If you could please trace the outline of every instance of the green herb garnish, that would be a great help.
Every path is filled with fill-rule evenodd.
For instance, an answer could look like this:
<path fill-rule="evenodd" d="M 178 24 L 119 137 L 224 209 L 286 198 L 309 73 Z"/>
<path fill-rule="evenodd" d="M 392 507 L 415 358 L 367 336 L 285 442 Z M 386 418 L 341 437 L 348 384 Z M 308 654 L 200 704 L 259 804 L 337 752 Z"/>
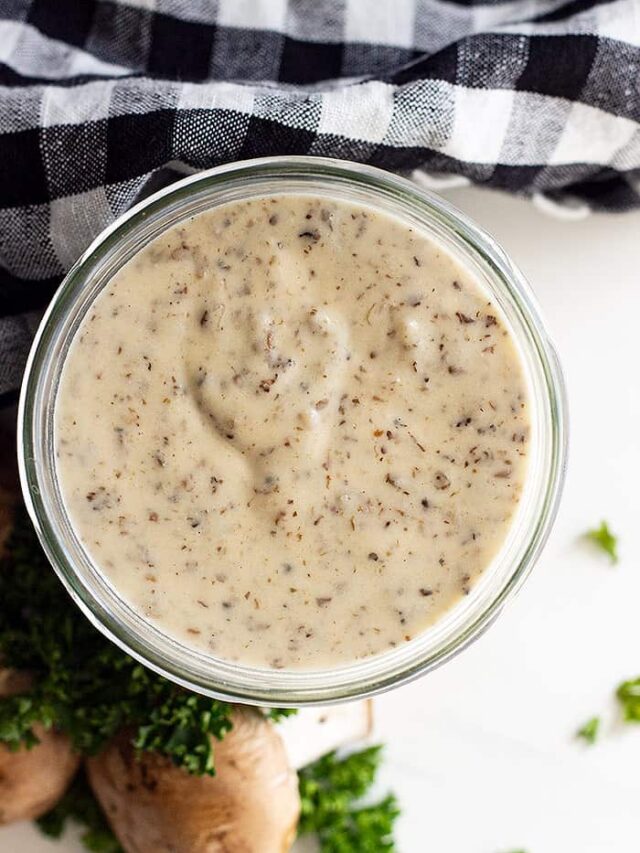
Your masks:
<path fill-rule="evenodd" d="M 640 676 L 638 678 L 624 682 L 617 688 L 616 695 L 622 707 L 623 717 L 626 722 L 640 722 Z"/>
<path fill-rule="evenodd" d="M 394 850 L 393 827 L 399 812 L 395 798 L 391 795 L 372 805 L 361 805 L 359 802 L 373 784 L 381 759 L 381 747 L 374 746 L 340 759 L 332 752 L 302 770 L 299 775 L 299 785 L 301 800 L 301 814 L 298 831 L 300 835 L 312 832 L 317 836 L 322 853 L 380 853 Z"/>
<path fill-rule="evenodd" d="M 600 725 L 600 718 L 596 716 L 590 719 L 577 731 L 576 736 L 585 740 L 588 744 L 592 745 L 596 742 Z"/>
<path fill-rule="evenodd" d="M 618 562 L 618 555 L 617 551 L 618 537 L 611 532 L 606 522 L 602 521 L 599 527 L 590 530 L 586 533 L 586 537 L 609 556 L 610 560 L 614 564 Z"/>

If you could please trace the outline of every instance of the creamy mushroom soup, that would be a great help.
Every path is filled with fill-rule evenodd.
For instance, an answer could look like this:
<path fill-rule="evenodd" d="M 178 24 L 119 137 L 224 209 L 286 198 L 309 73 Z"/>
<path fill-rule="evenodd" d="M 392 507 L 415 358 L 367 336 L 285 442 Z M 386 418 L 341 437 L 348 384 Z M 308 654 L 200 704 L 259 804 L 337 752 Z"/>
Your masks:
<path fill-rule="evenodd" d="M 177 640 L 223 659 L 274 668 L 321 669 L 379 653 L 415 638 L 470 592 L 505 540 L 523 489 L 530 427 L 526 384 L 520 358 L 500 311 L 473 275 L 424 232 L 373 208 L 320 197 L 293 194 L 270 196 L 216 207 L 167 231 L 137 253 L 109 282 L 85 316 L 66 359 L 56 403 L 56 453 L 64 504 L 83 547 L 118 592 L 139 613 Z"/>

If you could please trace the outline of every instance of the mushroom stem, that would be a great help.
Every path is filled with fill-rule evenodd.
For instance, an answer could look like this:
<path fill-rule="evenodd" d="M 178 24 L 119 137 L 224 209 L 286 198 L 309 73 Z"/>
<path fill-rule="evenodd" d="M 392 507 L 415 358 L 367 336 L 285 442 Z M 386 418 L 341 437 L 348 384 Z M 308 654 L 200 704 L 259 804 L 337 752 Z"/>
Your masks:
<path fill-rule="evenodd" d="M 303 708 L 294 716 L 286 718 L 277 724 L 277 729 L 283 740 L 291 764 L 294 768 L 299 769 L 315 761 L 324 755 L 347 744 L 366 738 L 371 734 L 373 726 L 373 702 L 368 700 L 334 706 Z"/>

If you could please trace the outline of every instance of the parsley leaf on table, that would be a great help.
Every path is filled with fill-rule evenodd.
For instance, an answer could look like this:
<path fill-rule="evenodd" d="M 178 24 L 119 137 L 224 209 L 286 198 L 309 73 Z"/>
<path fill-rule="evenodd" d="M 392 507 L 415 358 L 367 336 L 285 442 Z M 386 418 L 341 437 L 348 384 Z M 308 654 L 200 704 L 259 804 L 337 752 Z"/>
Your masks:
<path fill-rule="evenodd" d="M 576 736 L 585 740 L 588 744 L 592 745 L 596 742 L 600 725 L 600 718 L 596 716 L 587 721 L 577 732 Z"/>
<path fill-rule="evenodd" d="M 399 813 L 395 798 L 391 795 L 372 805 L 362 805 L 358 802 L 373 784 L 381 759 L 381 746 L 374 746 L 340 759 L 332 752 L 299 772 L 299 787 L 301 799 L 301 815 L 298 830 L 299 835 L 313 833 L 317 836 L 322 853 L 381 853 L 395 850 L 392 834 L 394 823 Z"/>
<path fill-rule="evenodd" d="M 635 679 L 626 681 L 621 684 L 616 691 L 616 695 L 622 707 L 624 720 L 627 722 L 640 722 L 640 677 Z"/>
<path fill-rule="evenodd" d="M 586 537 L 609 556 L 610 560 L 614 564 L 618 562 L 618 555 L 617 551 L 618 541 L 618 537 L 611 532 L 606 521 L 602 521 L 599 527 L 590 530 L 586 533 Z"/>

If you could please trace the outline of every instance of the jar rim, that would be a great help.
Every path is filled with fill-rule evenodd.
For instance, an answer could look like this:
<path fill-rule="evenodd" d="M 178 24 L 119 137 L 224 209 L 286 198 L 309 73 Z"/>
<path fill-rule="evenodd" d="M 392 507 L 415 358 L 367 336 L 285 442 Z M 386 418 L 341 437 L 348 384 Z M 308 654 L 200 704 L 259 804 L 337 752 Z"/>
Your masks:
<path fill-rule="evenodd" d="M 18 460 L 25 503 L 46 554 L 71 596 L 97 629 L 143 664 L 189 689 L 221 699 L 258 705 L 295 707 L 311 704 L 325 704 L 362 698 L 408 682 L 448 660 L 484 632 L 529 574 L 549 533 L 558 505 L 566 467 L 567 431 L 566 393 L 560 365 L 528 283 L 506 254 L 486 232 L 447 201 L 401 177 L 368 165 L 316 157 L 270 157 L 227 164 L 180 180 L 139 203 L 104 230 L 76 262 L 63 281 L 44 316 L 30 352 L 20 398 L 18 418 Z M 87 309 L 116 271 L 145 244 L 176 223 L 217 204 L 266 194 L 275 193 L 306 191 L 309 195 L 350 193 L 371 206 L 420 224 L 427 235 L 446 241 L 449 251 L 466 266 L 474 265 L 506 314 L 527 367 L 539 445 L 536 459 L 530 459 L 525 492 L 529 491 L 529 513 L 519 533 L 514 522 L 507 542 L 483 575 L 483 581 L 503 559 L 500 583 L 467 601 L 462 617 L 457 604 L 449 612 L 400 648 L 346 664 L 319 670 L 273 670 L 223 660 L 183 644 L 161 631 L 118 596 L 82 549 L 66 513 L 55 474 L 53 418 L 57 388 L 67 349 Z"/>

